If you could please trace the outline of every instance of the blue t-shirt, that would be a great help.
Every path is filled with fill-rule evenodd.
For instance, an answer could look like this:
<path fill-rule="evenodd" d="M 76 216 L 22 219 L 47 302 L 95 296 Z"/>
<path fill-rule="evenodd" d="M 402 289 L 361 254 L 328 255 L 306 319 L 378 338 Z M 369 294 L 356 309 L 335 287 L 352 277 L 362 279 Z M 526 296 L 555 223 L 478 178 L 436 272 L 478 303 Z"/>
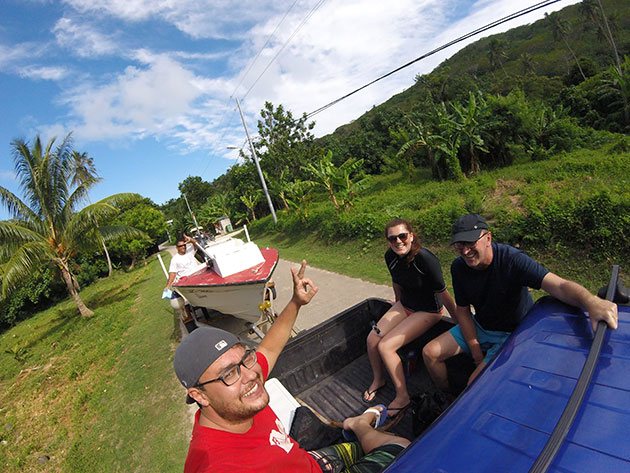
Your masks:
<path fill-rule="evenodd" d="M 492 242 L 493 258 L 489 267 L 483 270 L 473 269 L 469 267 L 461 256 L 455 259 L 451 266 L 451 270 L 455 299 L 458 306 L 473 306 L 475 310 L 475 318 L 481 327 L 487 330 L 512 332 L 533 304 L 528 288 L 540 289 L 544 277 L 549 271 L 522 251 L 508 245 Z"/>
<path fill-rule="evenodd" d="M 404 258 L 397 255 L 389 248 L 385 254 L 385 261 L 392 277 L 392 281 L 402 287 L 401 302 L 404 307 L 414 311 L 437 312 L 441 310 L 442 306 L 435 295 L 446 289 L 439 261 L 435 255 L 426 248 L 421 248 L 409 266 Z"/>

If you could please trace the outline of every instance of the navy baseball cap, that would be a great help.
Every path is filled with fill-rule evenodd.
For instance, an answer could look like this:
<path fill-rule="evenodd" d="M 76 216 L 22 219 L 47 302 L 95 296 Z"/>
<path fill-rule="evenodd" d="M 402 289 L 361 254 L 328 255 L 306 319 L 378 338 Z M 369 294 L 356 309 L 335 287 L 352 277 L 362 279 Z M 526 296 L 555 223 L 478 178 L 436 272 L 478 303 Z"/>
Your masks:
<path fill-rule="evenodd" d="M 182 385 L 187 388 L 196 386 L 201 376 L 209 366 L 232 347 L 243 342 L 233 334 L 224 330 L 213 327 L 203 326 L 196 329 L 184 338 L 176 350 L 174 358 L 174 368 L 178 378 Z M 186 401 L 190 405 L 195 402 L 190 396 L 187 396 Z"/>
<path fill-rule="evenodd" d="M 467 214 L 457 219 L 452 227 L 452 237 L 450 243 L 451 244 L 458 242 L 475 242 L 480 238 L 483 231 L 489 229 L 485 219 L 481 215 L 475 214 Z"/>

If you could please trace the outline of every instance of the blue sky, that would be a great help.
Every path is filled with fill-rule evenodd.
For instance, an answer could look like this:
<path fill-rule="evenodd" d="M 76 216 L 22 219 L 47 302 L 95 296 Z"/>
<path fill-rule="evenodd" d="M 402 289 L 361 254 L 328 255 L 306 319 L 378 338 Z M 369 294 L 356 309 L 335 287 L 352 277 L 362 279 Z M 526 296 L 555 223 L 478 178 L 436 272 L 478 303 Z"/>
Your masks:
<path fill-rule="evenodd" d="M 92 201 L 117 192 L 137 192 L 160 204 L 179 195 L 177 185 L 191 174 L 212 182 L 235 162 L 238 153 L 225 147 L 244 144 L 245 136 L 232 97 L 240 97 L 250 132 L 254 131 L 259 112 L 266 100 L 289 109 L 297 116 L 309 112 L 440 45 L 474 29 L 539 1 L 503 0 L 291 0 L 1 0 L 0 13 L 0 185 L 20 195 L 13 168 L 10 142 L 17 137 L 31 140 L 38 133 L 46 141 L 55 135 L 60 139 L 72 130 L 75 149 L 90 154 L 103 180 L 91 193 Z M 324 135 L 413 84 L 414 75 L 428 72 L 467 43 L 460 43 L 375 85 L 314 117 L 316 137 Z M 547 12 L 564 8 L 578 0 L 566 0 L 490 31 L 489 35 L 540 19 Z M 0 218 L 8 218 L 4 209 L 0 209 Z"/>

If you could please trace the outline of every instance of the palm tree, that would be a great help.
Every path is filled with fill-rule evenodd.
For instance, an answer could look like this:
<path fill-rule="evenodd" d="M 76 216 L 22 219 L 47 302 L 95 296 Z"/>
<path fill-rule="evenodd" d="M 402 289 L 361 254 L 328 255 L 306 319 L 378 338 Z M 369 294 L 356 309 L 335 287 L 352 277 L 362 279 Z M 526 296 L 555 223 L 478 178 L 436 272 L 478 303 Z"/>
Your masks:
<path fill-rule="evenodd" d="M 75 165 L 70 134 L 54 149 L 55 138 L 51 139 L 44 148 L 38 135 L 31 148 L 22 138 L 12 141 L 12 148 L 16 174 L 25 200 L 21 199 L 4 187 L 0 187 L 0 201 L 14 219 L 0 222 L 0 261 L 5 262 L 0 266 L 1 294 L 3 298 L 12 290 L 35 268 L 43 264 L 52 264 L 57 267 L 69 293 L 83 317 L 94 314 L 84 303 L 79 295 L 76 279 L 71 269 L 71 261 L 80 250 L 94 248 L 94 233 L 98 226 L 98 221 L 106 221 L 119 212 L 115 205 L 120 199 L 129 198 L 131 194 L 117 194 L 90 205 L 77 212 L 77 207 L 86 199 L 88 190 L 95 183 L 91 179 L 79 176 L 81 171 Z M 100 228 L 103 238 L 134 234 L 132 230 L 124 227 Z"/>
<path fill-rule="evenodd" d="M 469 91 L 469 100 L 467 104 L 453 103 L 452 105 L 457 133 L 462 137 L 468 154 L 470 159 L 470 174 L 477 174 L 480 170 L 480 161 L 477 151 L 488 152 L 481 134 L 482 130 L 482 126 L 480 120 L 485 103 L 480 93 L 479 98 L 479 104 L 474 93 Z"/>
<path fill-rule="evenodd" d="M 224 216 L 229 216 L 233 213 L 231 208 L 230 197 L 229 193 L 217 193 L 209 197 L 199 210 L 198 215 L 199 222 L 206 228 L 208 228 L 214 224 L 217 220 Z"/>
<path fill-rule="evenodd" d="M 487 52 L 488 58 L 491 66 L 494 71 L 500 66 L 503 72 L 507 79 L 509 77 L 503 65 L 504 60 L 508 58 L 508 56 L 505 50 L 506 45 L 505 42 L 494 37 L 489 44 L 489 48 Z"/>
<path fill-rule="evenodd" d="M 439 137 L 427 126 L 421 120 L 415 122 L 409 118 L 409 124 L 412 131 L 412 137 L 408 138 L 394 157 L 398 160 L 407 162 L 407 171 L 410 177 L 412 176 L 411 170 L 413 165 L 410 155 L 414 153 L 421 148 L 425 148 L 428 162 L 432 172 L 433 177 L 441 181 L 444 178 L 442 170 L 436 157 L 435 152 L 438 148 Z"/>
<path fill-rule="evenodd" d="M 320 160 L 315 163 L 309 163 L 305 166 L 301 167 L 304 171 L 314 177 L 317 184 L 325 190 L 329 198 L 333 204 L 336 210 L 340 210 L 340 206 L 335 193 L 335 184 L 336 168 L 332 161 L 332 151 L 329 150 L 326 154 L 322 156 Z"/>
<path fill-rule="evenodd" d="M 287 190 L 290 184 L 289 175 L 290 177 L 289 170 L 287 167 L 284 167 L 277 176 L 271 176 L 267 174 L 269 173 L 263 171 L 265 179 L 270 189 L 271 194 L 277 196 L 281 200 L 285 210 L 289 210 L 289 204 L 287 198 Z"/>
<path fill-rule="evenodd" d="M 102 180 L 98 175 L 92 158 L 85 152 L 72 151 L 73 164 L 75 171 L 74 175 L 71 181 L 71 185 L 74 186 L 84 183 L 90 186 L 96 184 Z M 98 221 L 95 233 L 95 237 L 99 240 L 105 255 L 108 267 L 108 278 L 113 274 L 113 267 L 107 246 L 104 239 L 98 231 Z"/>
<path fill-rule="evenodd" d="M 562 41 L 570 53 L 576 63 L 584 81 L 586 77 L 576 56 L 567 39 L 570 28 L 568 22 L 561 17 L 559 13 L 553 13 L 550 15 L 545 13 L 545 16 L 550 23 L 552 30 L 552 34 L 555 41 Z"/>
<path fill-rule="evenodd" d="M 536 62 L 531 54 L 527 52 L 523 52 L 519 57 L 521 64 L 522 69 L 524 74 L 527 75 L 534 74 L 536 69 Z"/>
<path fill-rule="evenodd" d="M 255 209 L 261 198 L 261 192 L 257 190 L 241 195 L 240 198 L 241 202 L 244 204 L 247 209 L 248 213 L 247 220 L 249 224 L 257 219 L 255 212 Z"/>
<path fill-rule="evenodd" d="M 289 208 L 295 212 L 303 222 L 308 216 L 308 207 L 312 197 L 311 191 L 316 185 L 314 182 L 310 181 L 295 180 L 287 184 L 286 193 L 286 197 Z"/>
<path fill-rule="evenodd" d="M 608 75 L 603 77 L 598 91 L 602 99 L 609 103 L 609 110 L 621 111 L 623 119 L 623 124 L 626 129 L 630 124 L 630 57 L 626 56 L 624 62 L 621 67 L 621 71 L 614 66 L 609 67 Z"/>
<path fill-rule="evenodd" d="M 438 127 L 440 132 L 437 136 L 437 151 L 443 156 L 449 178 L 458 181 L 464 180 L 465 176 L 461 168 L 461 164 L 459 160 L 459 151 L 461 146 L 462 138 L 459 125 L 452 115 L 448 112 L 443 102 L 440 107 L 436 107 L 435 111 L 438 121 Z"/>
<path fill-rule="evenodd" d="M 583 0 L 580 5 L 580 13 L 586 21 L 585 26 L 590 22 L 592 24 L 596 27 L 598 36 L 607 40 L 611 47 L 617 70 L 621 73 L 622 71 L 621 61 L 617 46 L 612 31 L 616 29 L 616 18 L 613 16 L 607 18 L 603 8 L 601 0 Z"/>

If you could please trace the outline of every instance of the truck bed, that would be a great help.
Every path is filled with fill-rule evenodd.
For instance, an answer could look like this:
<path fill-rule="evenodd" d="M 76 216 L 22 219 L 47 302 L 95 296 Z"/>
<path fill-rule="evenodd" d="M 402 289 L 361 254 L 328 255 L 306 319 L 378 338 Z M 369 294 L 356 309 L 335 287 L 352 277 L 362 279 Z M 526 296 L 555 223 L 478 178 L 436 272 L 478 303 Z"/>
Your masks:
<path fill-rule="evenodd" d="M 341 421 L 347 417 L 360 414 L 370 405 L 382 403 L 386 405 L 395 397 L 395 391 L 389 378 L 386 386 L 379 390 L 374 400 L 368 404 L 362 401 L 362 394 L 372 381 L 372 372 L 366 352 L 366 338 L 371 329 L 371 323 L 378 320 L 390 307 L 389 303 L 380 299 L 368 299 L 313 328 L 301 333 L 287 344 L 270 376 L 278 378 L 293 396 L 330 420 Z M 421 353 L 422 346 L 436 336 L 452 327 L 452 323 L 445 318 L 423 336 L 399 351 L 404 362 L 409 391 L 412 396 L 425 391 L 432 385 L 422 362 Z M 401 421 L 391 430 L 409 439 L 413 438 L 411 416 L 411 409 L 407 409 Z M 459 380 L 452 380 L 461 386 L 466 378 L 461 376 Z M 459 370 L 449 370 L 455 373 Z"/>

